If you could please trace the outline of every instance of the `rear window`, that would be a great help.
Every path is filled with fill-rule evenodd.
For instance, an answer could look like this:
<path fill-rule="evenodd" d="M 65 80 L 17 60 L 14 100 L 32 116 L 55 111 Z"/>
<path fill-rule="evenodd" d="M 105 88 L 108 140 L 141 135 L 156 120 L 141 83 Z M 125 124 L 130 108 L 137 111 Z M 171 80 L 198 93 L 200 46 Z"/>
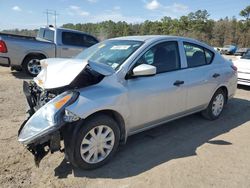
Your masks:
<path fill-rule="evenodd" d="M 214 53 L 211 51 L 201 46 L 195 44 L 184 42 L 184 47 L 186 55 L 188 67 L 195 67 L 205 65 L 212 63 L 213 57 L 214 57 Z"/>
<path fill-rule="evenodd" d="M 37 35 L 38 38 L 43 38 L 44 32 L 45 29 L 41 28 L 40 29 Z"/>
<path fill-rule="evenodd" d="M 49 40 L 47 41 L 52 41 L 53 43 L 54 39 L 54 31 L 50 30 L 45 30 L 44 33 L 44 39 Z"/>
<path fill-rule="evenodd" d="M 39 33 L 38 31 L 37 37 L 43 39 L 53 42 L 54 42 L 54 31 L 52 30 L 41 28 L 40 27 Z"/>
<path fill-rule="evenodd" d="M 62 32 L 62 43 L 66 45 L 78 46 L 83 47 L 89 47 L 99 42 L 93 37 L 88 35 L 78 33 L 66 32 Z"/>

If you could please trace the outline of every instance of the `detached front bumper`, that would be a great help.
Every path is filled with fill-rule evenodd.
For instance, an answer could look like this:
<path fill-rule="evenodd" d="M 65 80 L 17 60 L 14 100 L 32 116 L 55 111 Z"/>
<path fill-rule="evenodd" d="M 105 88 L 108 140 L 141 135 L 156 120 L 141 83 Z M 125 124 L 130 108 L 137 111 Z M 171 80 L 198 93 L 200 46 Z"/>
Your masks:
<path fill-rule="evenodd" d="M 30 108 L 28 111 L 29 115 L 28 119 L 24 121 L 20 128 L 18 132 L 18 141 L 25 145 L 25 146 L 34 156 L 34 160 L 36 165 L 39 166 L 40 161 L 49 153 L 49 151 L 53 153 L 54 152 L 61 150 L 60 139 L 61 141 L 61 136 L 60 131 L 53 126 L 54 127 L 49 126 L 50 122 L 42 117 L 34 117 L 32 116 L 37 116 L 36 112 L 37 113 L 39 114 L 39 109 L 35 107 L 37 106 L 36 102 L 36 93 L 34 93 L 33 89 L 34 85 L 25 81 L 23 83 L 23 91 L 25 95 Z M 57 126 L 60 127 L 62 126 Z"/>
<path fill-rule="evenodd" d="M 25 146 L 33 155 L 36 166 L 39 166 L 40 161 L 50 152 L 52 153 L 61 150 L 61 143 L 60 145 L 61 138 L 61 134 L 59 130 L 51 130 L 49 134 L 48 132 L 43 134 L 43 132 L 38 132 L 38 134 L 35 134 L 29 137 L 27 137 L 24 133 L 23 135 L 23 130 L 28 121 L 29 121 L 30 117 L 28 119 L 24 121 L 20 128 L 18 132 L 18 141 L 25 145 Z"/>
<path fill-rule="evenodd" d="M 39 166 L 40 161 L 50 152 L 52 153 L 57 151 L 61 151 L 61 146 L 60 142 L 61 140 L 61 136 L 59 131 L 57 131 L 39 140 L 37 140 L 37 142 L 27 145 L 26 148 L 33 154 L 34 158 L 34 159 L 36 166 Z"/>
<path fill-rule="evenodd" d="M 25 145 L 28 150 L 34 155 L 36 165 L 38 165 L 41 160 L 49 151 L 52 153 L 61 150 L 60 140 L 61 141 L 63 137 L 62 134 L 61 136 L 63 127 L 68 123 L 66 120 L 76 120 L 71 118 L 70 113 L 66 114 L 65 109 L 66 106 L 73 103 L 78 97 L 78 92 L 70 91 L 64 92 L 57 96 L 52 99 L 42 106 L 37 105 L 36 98 L 38 94 L 36 90 L 32 89 L 33 85 L 30 83 L 24 82 L 23 89 L 27 99 L 30 108 L 29 112 L 30 116 L 27 120 L 23 122 L 18 133 L 18 141 Z M 68 118 L 63 119 L 67 116 Z"/>
<path fill-rule="evenodd" d="M 41 136 L 42 132 L 36 135 L 34 135 L 31 137 L 24 137 L 22 134 L 22 132 L 29 118 L 25 121 L 24 121 L 20 128 L 18 132 L 18 141 L 25 145 L 25 146 L 33 155 L 36 166 L 39 166 L 40 161 L 50 152 L 52 153 L 57 151 L 61 151 L 61 143 L 60 145 L 61 138 L 61 134 L 59 130 L 52 130 L 51 133 L 47 133 Z"/>
<path fill-rule="evenodd" d="M 51 133 L 40 137 L 36 135 L 28 139 L 24 137 L 23 138 L 22 131 L 23 129 L 26 124 L 30 118 L 30 117 L 22 123 L 18 132 L 18 141 L 25 145 L 25 146 L 33 155 L 36 166 L 39 166 L 40 161 L 49 153 L 49 150 L 51 153 L 62 150 L 61 149 L 61 145 L 60 143 L 61 139 L 61 135 L 59 130 L 51 132 Z"/>

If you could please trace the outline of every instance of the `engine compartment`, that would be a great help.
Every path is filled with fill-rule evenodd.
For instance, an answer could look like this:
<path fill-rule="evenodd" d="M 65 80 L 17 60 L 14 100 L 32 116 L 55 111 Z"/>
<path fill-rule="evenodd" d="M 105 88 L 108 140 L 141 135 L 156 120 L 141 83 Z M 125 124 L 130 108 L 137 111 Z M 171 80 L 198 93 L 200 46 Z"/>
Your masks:
<path fill-rule="evenodd" d="M 71 90 L 77 89 L 89 86 L 94 85 L 100 82 L 104 77 L 103 75 L 95 71 L 88 65 L 75 77 L 75 78 L 70 84 L 62 87 L 49 89 L 43 89 L 37 85 L 34 81 L 28 81 L 30 82 L 24 81 L 23 84 L 23 90 L 30 108 L 28 112 L 31 117 L 37 110 L 43 106 L 52 99 L 56 97 L 58 95 L 66 91 Z"/>

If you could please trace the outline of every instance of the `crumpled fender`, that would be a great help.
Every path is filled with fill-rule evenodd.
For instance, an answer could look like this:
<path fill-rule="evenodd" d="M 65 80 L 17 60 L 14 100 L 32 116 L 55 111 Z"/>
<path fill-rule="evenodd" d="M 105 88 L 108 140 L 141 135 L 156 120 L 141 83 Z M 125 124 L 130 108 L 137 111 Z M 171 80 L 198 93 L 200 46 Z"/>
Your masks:
<path fill-rule="evenodd" d="M 129 113 L 128 108 L 127 104 L 126 106 L 127 96 L 125 90 L 125 89 L 122 84 L 113 81 L 114 77 L 110 76 L 111 77 L 105 77 L 105 80 L 100 84 L 95 85 L 80 89 L 79 92 L 80 94 L 78 98 L 73 104 L 69 105 L 66 109 L 83 119 L 87 118 L 87 117 L 96 112 L 103 110 L 112 110 L 117 112 L 125 119 L 126 119 Z"/>

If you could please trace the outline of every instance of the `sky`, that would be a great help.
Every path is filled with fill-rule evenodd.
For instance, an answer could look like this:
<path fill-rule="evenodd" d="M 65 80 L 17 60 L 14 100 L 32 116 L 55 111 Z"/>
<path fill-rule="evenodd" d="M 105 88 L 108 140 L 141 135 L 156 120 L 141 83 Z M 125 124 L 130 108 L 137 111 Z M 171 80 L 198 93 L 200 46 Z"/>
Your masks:
<path fill-rule="evenodd" d="M 68 23 L 85 23 L 90 22 L 94 23 L 107 20 L 118 21 L 125 21 L 131 23 L 139 23 L 149 19 L 153 21 L 158 20 L 165 16 L 169 16 L 173 18 L 178 18 L 183 15 L 186 15 L 190 12 L 194 12 L 200 9 L 206 9 L 209 13 L 211 18 L 217 20 L 221 18 L 225 18 L 227 16 L 231 19 L 234 15 L 237 19 L 241 19 L 239 12 L 247 6 L 250 5 L 250 0 L 0 0 L 0 30 L 17 28 L 20 29 L 36 29 L 47 24 L 46 14 L 45 13 L 47 9 L 57 12 L 57 26 Z M 54 24 L 54 16 L 49 14 L 49 24 Z"/>

